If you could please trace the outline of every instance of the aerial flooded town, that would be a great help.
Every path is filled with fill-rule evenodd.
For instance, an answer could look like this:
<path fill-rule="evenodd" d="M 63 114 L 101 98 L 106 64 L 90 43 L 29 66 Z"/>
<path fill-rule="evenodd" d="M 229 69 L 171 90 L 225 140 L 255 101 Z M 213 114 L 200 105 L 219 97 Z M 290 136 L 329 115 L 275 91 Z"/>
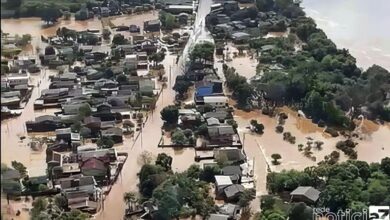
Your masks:
<path fill-rule="evenodd" d="M 263 0 L 6 0 L 1 2 L 1 220 L 66 220 L 77 219 L 119 220 L 123 219 L 288 220 L 337 219 L 345 214 L 352 219 L 389 219 L 390 202 L 390 32 L 389 1 L 363 1 Z"/>

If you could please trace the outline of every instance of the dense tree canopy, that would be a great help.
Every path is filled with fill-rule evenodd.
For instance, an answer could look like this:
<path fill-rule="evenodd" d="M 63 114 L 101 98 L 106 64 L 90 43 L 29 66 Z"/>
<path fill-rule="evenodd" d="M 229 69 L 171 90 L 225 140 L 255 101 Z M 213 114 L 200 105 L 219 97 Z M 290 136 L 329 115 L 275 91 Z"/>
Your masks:
<path fill-rule="evenodd" d="M 270 192 L 275 193 L 294 190 L 297 186 L 312 186 L 321 191 L 320 197 L 317 206 L 320 207 L 329 207 L 332 211 L 360 206 L 367 206 L 371 204 L 380 205 L 384 205 L 390 203 L 390 176 L 386 174 L 389 158 L 384 158 L 380 164 L 373 164 L 369 165 L 363 161 L 349 161 L 338 164 L 328 164 L 320 163 L 318 167 L 310 167 L 301 172 L 293 170 L 287 171 L 283 171 L 280 173 L 270 173 L 267 178 L 267 185 Z"/>
<path fill-rule="evenodd" d="M 176 106 L 172 105 L 170 105 L 161 110 L 161 116 L 162 120 L 163 120 L 169 124 L 172 124 L 177 123 L 179 113 L 178 112 L 178 108 Z"/>
<path fill-rule="evenodd" d="M 45 4 L 41 11 L 40 15 L 41 19 L 47 23 L 54 23 L 58 21 L 56 20 L 62 16 L 60 9 L 53 4 L 47 5 L 49 4 Z"/>
<path fill-rule="evenodd" d="M 199 60 L 203 62 L 206 61 L 213 61 L 215 45 L 209 42 L 203 42 L 205 43 L 196 44 L 192 50 L 190 54 L 190 58 L 192 61 L 197 60 Z"/>

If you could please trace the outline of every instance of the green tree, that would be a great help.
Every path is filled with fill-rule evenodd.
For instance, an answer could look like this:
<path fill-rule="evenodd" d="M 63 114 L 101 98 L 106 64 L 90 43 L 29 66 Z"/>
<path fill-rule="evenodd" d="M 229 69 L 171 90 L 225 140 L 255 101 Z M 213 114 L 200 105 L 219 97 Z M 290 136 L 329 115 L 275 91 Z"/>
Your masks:
<path fill-rule="evenodd" d="M 188 89 L 191 85 L 191 83 L 187 81 L 177 81 L 174 86 L 173 89 L 179 94 L 183 97 L 184 94 L 187 93 Z"/>
<path fill-rule="evenodd" d="M 221 169 L 217 166 L 206 166 L 200 174 L 199 176 L 200 180 L 205 181 L 210 183 L 211 182 L 215 182 L 215 175 L 220 175 L 221 173 Z"/>
<path fill-rule="evenodd" d="M 214 59 L 214 53 L 215 45 L 209 42 L 205 42 L 205 43 L 196 44 L 192 50 L 190 54 L 190 58 L 192 61 L 199 60 L 203 62 L 208 61 L 213 61 Z"/>
<path fill-rule="evenodd" d="M 390 191 L 388 189 L 389 184 L 386 185 L 385 181 L 377 180 L 373 180 L 369 183 L 368 187 L 369 199 L 369 204 L 382 205 L 386 205 L 382 203 L 386 198 L 388 194 L 389 196 Z"/>
<path fill-rule="evenodd" d="M 113 138 L 108 137 L 104 137 L 106 136 L 102 137 L 99 139 L 98 140 L 96 143 L 99 148 L 111 148 L 113 147 L 115 143 L 112 139 Z"/>
<path fill-rule="evenodd" d="M 153 62 L 153 66 L 156 67 L 158 63 L 162 62 L 165 58 L 165 52 L 161 51 L 154 53 L 149 56 L 149 60 Z"/>
<path fill-rule="evenodd" d="M 121 74 L 116 77 L 116 82 L 117 80 L 118 84 L 122 85 L 126 85 L 129 84 L 129 80 L 127 76 L 125 74 Z"/>
<path fill-rule="evenodd" d="M 132 211 L 133 211 L 138 200 L 136 194 L 133 192 L 126 192 L 123 197 L 124 202 L 125 202 L 128 207 L 129 210 Z"/>
<path fill-rule="evenodd" d="M 62 16 L 62 14 L 60 10 L 56 5 L 52 4 L 48 5 L 49 4 L 45 4 L 41 10 L 40 15 L 41 19 L 47 23 L 54 23 L 58 21 L 56 20 Z"/>
<path fill-rule="evenodd" d="M 312 220 L 313 218 L 313 210 L 304 203 L 302 202 L 300 203 L 294 203 L 290 209 L 289 212 L 289 219 L 292 220 Z"/>
<path fill-rule="evenodd" d="M 273 209 L 275 202 L 275 198 L 271 195 L 266 195 L 261 197 L 260 206 L 262 210 L 268 210 Z"/>
<path fill-rule="evenodd" d="M 256 0 L 256 5 L 259 11 L 269 11 L 273 9 L 274 5 L 274 1 L 272 0 Z"/>
<path fill-rule="evenodd" d="M 237 104 L 240 106 L 244 106 L 248 105 L 249 101 L 252 96 L 254 92 L 253 87 L 252 87 L 247 83 L 242 84 L 238 85 L 236 89 L 233 93 L 235 96 L 237 100 Z"/>
<path fill-rule="evenodd" d="M 173 124 L 177 123 L 178 118 L 179 114 L 178 111 L 178 107 L 177 107 L 173 105 L 170 105 L 161 110 L 161 112 L 160 112 L 162 120 L 169 124 Z"/>
<path fill-rule="evenodd" d="M 47 209 L 48 203 L 46 199 L 41 197 L 38 197 L 38 198 L 34 200 L 32 204 L 33 208 L 31 210 L 31 215 L 33 219 L 39 216 L 39 214 Z"/>
<path fill-rule="evenodd" d="M 22 4 L 22 0 L 7 0 L 9 1 L 4 1 L 4 6 L 2 1 L 1 5 L 7 8 L 8 9 L 19 9 L 19 8 Z"/>
<path fill-rule="evenodd" d="M 196 131 L 196 135 L 207 136 L 208 136 L 208 129 L 207 124 L 203 124 L 199 126 Z"/>
<path fill-rule="evenodd" d="M 390 176 L 390 157 L 386 157 L 382 159 L 381 162 L 381 170 L 386 174 L 389 176 Z"/>
<path fill-rule="evenodd" d="M 115 34 L 113 38 L 112 43 L 116 45 L 122 45 L 127 44 L 128 41 L 127 40 L 124 36 L 118 33 L 119 34 Z"/>
<path fill-rule="evenodd" d="M 202 171 L 202 170 L 199 165 L 195 164 L 193 164 L 187 169 L 186 173 L 189 178 L 192 178 L 196 180 L 199 179 L 200 174 Z"/>
<path fill-rule="evenodd" d="M 272 154 L 271 157 L 273 159 L 272 163 L 275 165 L 277 165 L 281 163 L 277 160 L 281 159 L 281 155 L 279 154 Z"/>
<path fill-rule="evenodd" d="M 103 39 L 107 40 L 111 39 L 110 38 L 111 33 L 109 29 L 105 28 L 104 28 L 102 32 Z"/>
<path fill-rule="evenodd" d="M 256 198 L 256 190 L 254 189 L 245 189 L 241 195 L 240 194 L 238 204 L 243 208 L 243 212 L 246 212 L 249 208 L 250 202 Z"/>
<path fill-rule="evenodd" d="M 75 20 L 87 20 L 89 17 L 89 12 L 87 7 L 85 6 L 87 5 L 82 5 L 80 9 L 80 10 L 75 13 Z"/>
<path fill-rule="evenodd" d="M 164 153 L 159 153 L 161 154 L 158 154 L 155 164 L 160 166 L 164 168 L 166 172 L 167 171 L 171 170 L 171 167 L 173 158 L 170 156 Z"/>
<path fill-rule="evenodd" d="M 85 118 L 86 117 L 91 116 L 92 111 L 91 107 L 87 104 L 84 105 L 79 108 L 79 112 L 78 114 L 81 118 Z"/>
<path fill-rule="evenodd" d="M 161 23 L 162 28 L 168 30 L 173 30 L 171 29 L 179 27 L 179 23 L 176 21 L 176 17 L 173 15 L 169 13 L 162 11 L 161 11 L 159 16 Z"/>
<path fill-rule="evenodd" d="M 45 49 L 45 55 L 55 55 L 55 51 L 54 47 L 50 46 L 47 46 Z"/>
<path fill-rule="evenodd" d="M 91 137 L 92 132 L 90 128 L 86 127 L 81 127 L 80 129 L 80 133 L 79 131 L 81 137 L 86 138 Z"/>
<path fill-rule="evenodd" d="M 153 195 L 153 190 L 163 182 L 165 181 L 167 177 L 165 173 L 164 174 L 164 170 L 165 169 L 160 166 L 158 166 L 150 164 L 146 164 L 142 166 L 141 170 L 138 175 L 140 181 L 139 186 L 140 192 L 145 198 L 149 198 Z"/>
<path fill-rule="evenodd" d="M 188 139 L 185 135 L 183 131 L 178 129 L 179 130 L 177 130 L 173 133 L 172 138 L 171 137 L 173 143 L 177 145 L 184 145 L 188 143 Z"/>
<path fill-rule="evenodd" d="M 27 168 L 21 163 L 16 161 L 12 161 L 11 164 L 12 167 L 19 172 L 22 178 L 27 176 Z"/>

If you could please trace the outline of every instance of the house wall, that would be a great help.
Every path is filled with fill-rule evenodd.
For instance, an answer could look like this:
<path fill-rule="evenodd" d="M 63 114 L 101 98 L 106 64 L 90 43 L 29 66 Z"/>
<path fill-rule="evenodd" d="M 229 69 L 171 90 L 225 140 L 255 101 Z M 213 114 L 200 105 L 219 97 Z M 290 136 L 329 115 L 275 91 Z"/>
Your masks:
<path fill-rule="evenodd" d="M 28 84 L 28 78 L 16 79 L 8 78 L 8 81 L 10 86 L 19 85 Z"/>

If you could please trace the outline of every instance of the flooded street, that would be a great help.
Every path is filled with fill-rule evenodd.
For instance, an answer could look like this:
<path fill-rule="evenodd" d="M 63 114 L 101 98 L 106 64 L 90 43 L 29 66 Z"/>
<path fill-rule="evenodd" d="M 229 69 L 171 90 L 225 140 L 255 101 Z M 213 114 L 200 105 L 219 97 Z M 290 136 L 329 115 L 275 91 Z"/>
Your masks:
<path fill-rule="evenodd" d="M 117 183 L 113 186 L 104 203 L 104 210 L 95 217 L 100 220 L 109 219 L 122 219 L 125 212 L 125 205 L 122 198 L 124 193 L 130 191 L 138 192 L 138 179 L 137 175 L 142 165 L 137 161 L 140 154 L 145 151 L 149 151 L 156 157 L 159 153 L 164 152 L 173 157 L 172 170 L 175 172 L 181 172 L 187 169 L 194 161 L 195 154 L 194 149 L 184 149 L 177 151 L 171 148 L 158 148 L 157 146 L 160 140 L 163 122 L 160 116 L 160 112 L 165 106 L 173 104 L 175 97 L 175 92 L 172 88 L 174 84 L 177 75 L 182 74 L 184 65 L 187 58 L 190 47 L 196 40 L 197 36 L 206 39 L 210 39 L 207 31 L 202 27 L 194 25 L 194 33 L 201 33 L 198 35 L 192 35 L 183 52 L 183 54 L 180 58 L 178 64 L 175 64 L 176 56 L 167 54 L 162 64 L 164 65 L 167 78 L 167 88 L 163 90 L 156 104 L 156 109 L 150 114 L 140 137 L 133 143 L 127 139 L 122 150 L 129 153 L 129 157 L 124 165 L 121 176 L 118 179 Z M 209 12 L 212 0 L 207 1 L 201 1 L 196 19 L 195 24 L 201 24 L 205 17 Z M 122 22 L 113 20 L 113 22 Z"/>
<path fill-rule="evenodd" d="M 40 96 L 40 90 L 45 89 L 49 87 L 49 75 L 56 75 L 56 71 L 50 70 L 42 70 L 42 72 L 37 74 L 31 75 L 30 80 L 30 84 L 35 86 L 31 97 L 24 109 L 21 116 L 4 120 L 1 123 L 1 132 L 2 136 L 1 141 L 1 162 L 10 165 L 13 160 L 23 163 L 28 168 L 30 176 L 35 176 L 44 175 L 46 172 L 46 164 L 45 160 L 46 156 L 45 147 L 40 152 L 32 151 L 28 145 L 28 144 L 32 137 L 48 137 L 47 133 L 41 133 L 38 135 L 27 135 L 25 124 L 26 121 L 33 120 L 40 115 L 53 114 L 59 109 L 48 109 L 40 111 L 34 111 L 33 105 L 35 100 Z M 25 140 L 19 140 L 22 136 L 28 137 Z M 41 82 L 39 88 L 37 87 L 39 82 Z"/>

